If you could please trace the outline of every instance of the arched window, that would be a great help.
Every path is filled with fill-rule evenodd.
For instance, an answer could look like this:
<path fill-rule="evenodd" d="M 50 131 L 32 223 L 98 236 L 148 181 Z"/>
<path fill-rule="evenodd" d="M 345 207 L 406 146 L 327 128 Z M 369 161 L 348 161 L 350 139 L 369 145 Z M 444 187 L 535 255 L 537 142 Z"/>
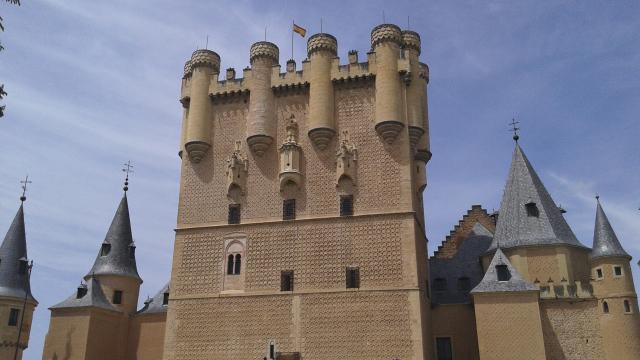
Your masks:
<path fill-rule="evenodd" d="M 631 310 L 631 306 L 629 300 L 624 300 L 624 309 L 625 313 L 629 313 L 633 312 Z"/>
<path fill-rule="evenodd" d="M 241 256 L 240 254 L 236 254 L 235 256 L 234 273 L 235 275 L 239 275 L 241 271 Z"/>
<path fill-rule="evenodd" d="M 605 300 L 603 303 L 603 313 L 608 314 L 609 312 L 609 307 L 607 302 Z"/>
<path fill-rule="evenodd" d="M 227 265 L 227 273 L 228 275 L 232 275 L 234 272 L 234 255 L 230 255 L 228 256 Z"/>

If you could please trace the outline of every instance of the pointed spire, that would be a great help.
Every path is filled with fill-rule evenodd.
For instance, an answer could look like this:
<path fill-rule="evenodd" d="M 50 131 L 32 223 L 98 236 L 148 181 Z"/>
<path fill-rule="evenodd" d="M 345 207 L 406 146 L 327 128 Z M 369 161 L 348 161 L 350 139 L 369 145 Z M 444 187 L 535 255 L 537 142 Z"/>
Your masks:
<path fill-rule="evenodd" d="M 24 216 L 24 205 L 22 202 L 8 231 L 0 248 L 0 296 L 23 299 L 26 294 L 30 300 L 35 301 L 31 293 L 28 271 L 28 262 Z"/>
<path fill-rule="evenodd" d="M 537 291 L 539 290 L 534 284 L 527 282 L 513 266 L 501 249 L 497 249 L 495 254 L 483 278 L 480 282 L 471 292 L 472 294 L 479 293 L 510 292 Z"/>
<path fill-rule="evenodd" d="M 137 267 L 135 257 L 135 246 L 132 235 L 127 197 L 125 192 L 118 207 L 94 264 L 92 268 L 85 277 L 87 280 L 92 274 L 99 275 L 112 275 L 130 277 L 142 281 L 137 271 Z"/>
<path fill-rule="evenodd" d="M 518 143 L 516 143 L 511 165 L 502 200 L 494 240 L 488 251 L 496 250 L 498 243 L 502 249 L 524 246 L 532 246 L 561 244 L 585 248 L 578 240 L 562 215 L 560 210 L 546 189 Z"/>
<path fill-rule="evenodd" d="M 624 250 L 617 237 L 603 209 L 599 200 L 599 196 L 596 196 L 597 204 L 595 224 L 593 243 L 593 248 L 591 254 L 591 259 L 605 257 L 625 257 L 631 260 L 631 256 Z"/>

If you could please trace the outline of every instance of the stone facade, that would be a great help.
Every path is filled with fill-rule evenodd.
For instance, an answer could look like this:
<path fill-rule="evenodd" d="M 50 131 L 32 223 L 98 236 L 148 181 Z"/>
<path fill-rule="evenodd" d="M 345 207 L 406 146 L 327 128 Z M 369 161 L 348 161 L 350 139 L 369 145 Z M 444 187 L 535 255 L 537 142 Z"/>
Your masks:
<path fill-rule="evenodd" d="M 220 79 L 220 55 L 210 50 L 196 50 L 185 66 L 180 101 L 184 109 L 180 147 L 181 173 L 177 224 L 170 283 L 136 312 L 140 282 L 134 257 L 109 263 L 102 250 L 93 268 L 105 265 L 108 271 L 88 276 L 76 295 L 53 307 L 43 359 L 166 359 L 370 360 L 533 359 L 636 359 L 640 353 L 640 319 L 628 256 L 621 247 L 599 203 L 594 250 L 579 243 L 517 143 L 500 213 L 488 214 L 479 204 L 472 207 L 428 260 L 422 193 L 427 185 L 426 165 L 431 157 L 427 108 L 428 66 L 420 62 L 421 42 L 418 34 L 387 23 L 373 28 L 367 61 L 359 63 L 357 51 L 348 52 L 348 64 L 340 64 L 337 38 L 325 33 L 309 37 L 308 56 L 298 72 L 292 59 L 281 73 L 278 45 L 263 41 L 252 45 L 249 52 L 250 65 L 238 79 L 234 69 L 227 69 L 225 79 Z M 132 246 L 125 195 L 104 243 Z M 115 301 L 118 291 L 124 292 L 121 301 Z"/>

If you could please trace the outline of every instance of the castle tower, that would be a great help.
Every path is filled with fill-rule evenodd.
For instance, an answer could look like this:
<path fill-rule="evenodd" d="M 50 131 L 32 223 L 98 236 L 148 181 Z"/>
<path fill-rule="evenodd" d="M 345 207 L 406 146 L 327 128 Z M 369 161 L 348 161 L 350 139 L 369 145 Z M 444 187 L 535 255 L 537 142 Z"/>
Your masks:
<path fill-rule="evenodd" d="M 7 232 L 0 248 L 0 359 L 13 359 L 17 348 L 17 359 L 22 359 L 22 353 L 28 346 L 33 312 L 38 303 L 31 293 L 30 282 L 30 266 L 28 261 L 24 215 L 24 204 L 21 204 Z"/>
<path fill-rule="evenodd" d="M 251 65 L 250 80 L 250 89 L 249 112 L 247 119 L 247 135 L 246 140 L 251 150 L 258 156 L 262 156 L 267 150 L 276 137 L 276 125 L 275 98 L 271 89 L 272 69 L 279 62 L 279 49 L 275 44 L 264 41 L 252 44 L 250 51 L 250 61 Z"/>
<path fill-rule="evenodd" d="M 92 268 L 74 294 L 64 301 L 51 307 L 51 319 L 43 356 L 43 360 L 64 359 L 85 359 L 90 360 L 126 359 L 128 330 L 131 317 L 136 311 L 140 285 L 142 281 L 138 273 L 135 256 L 135 246 L 132 236 L 127 195 L 126 194 L 127 186 Z"/>
<path fill-rule="evenodd" d="M 603 338 L 606 359 L 636 359 L 640 353 L 640 317 L 638 313 L 638 303 L 630 265 L 631 257 L 622 247 L 598 199 L 597 204 L 593 245 L 593 249 L 590 255 L 594 294 L 598 300 L 600 308 L 600 325 Z"/>
<path fill-rule="evenodd" d="M 531 282 L 546 282 L 550 280 L 555 283 L 565 282 L 572 285 L 576 280 L 587 285 L 589 280 L 588 257 L 589 249 L 580 243 L 567 223 L 558 207 L 548 192 L 518 143 L 516 142 L 508 177 L 501 203 L 494 239 L 484 259 L 485 266 L 498 246 L 501 248 L 525 279 Z M 547 262 L 549 266 L 537 266 L 540 261 Z"/>
<path fill-rule="evenodd" d="M 473 296 L 477 328 L 480 359 L 504 360 L 523 359 L 546 359 L 545 350 L 539 305 L 539 289 L 532 283 L 525 280 L 512 265 L 505 254 L 498 247 L 482 280 L 471 292 Z"/>
<path fill-rule="evenodd" d="M 183 93 L 188 92 L 188 96 L 183 95 L 184 116 L 187 121 L 187 125 L 183 127 L 183 133 L 186 133 L 186 139 L 183 135 L 183 142 L 182 145 L 188 153 L 190 158 L 193 162 L 198 163 L 204 158 L 207 152 L 212 145 L 211 141 L 212 125 L 212 105 L 208 98 L 209 86 L 212 81 L 217 81 L 220 65 L 220 58 L 218 54 L 212 51 L 204 49 L 198 49 L 193 53 L 188 65 L 185 65 L 185 74 L 183 80 Z"/>
<path fill-rule="evenodd" d="M 207 358 L 224 359 L 387 359 L 431 359 L 433 352 L 427 283 L 426 239 L 418 193 L 425 188 L 424 161 L 415 159 L 420 142 L 428 137 L 425 98 L 427 76 L 426 65 L 420 63 L 416 33 L 403 34 L 399 26 L 386 24 L 373 29 L 371 51 L 364 62 L 358 62 L 357 53 L 349 52 L 349 65 L 340 65 L 336 38 L 324 33 L 313 35 L 307 43 L 308 61 L 302 61 L 302 71 L 295 71 L 295 62 L 288 61 L 285 73 L 280 73 L 277 45 L 263 41 L 250 46 L 250 69 L 244 70 L 244 78 L 211 83 L 209 93 L 216 130 L 212 137 L 212 160 L 194 166 L 189 160 L 182 159 L 180 196 L 163 358 L 167 360 Z M 411 108 L 412 134 L 408 130 L 407 108 Z"/>

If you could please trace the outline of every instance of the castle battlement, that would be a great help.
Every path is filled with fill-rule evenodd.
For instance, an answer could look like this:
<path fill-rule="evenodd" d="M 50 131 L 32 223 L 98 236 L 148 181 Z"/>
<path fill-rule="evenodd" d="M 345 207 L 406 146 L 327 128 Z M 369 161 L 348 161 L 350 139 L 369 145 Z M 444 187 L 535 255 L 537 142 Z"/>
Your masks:
<path fill-rule="evenodd" d="M 292 59 L 286 62 L 284 72 L 279 62 L 279 49 L 276 44 L 265 41 L 256 42 L 250 48 L 249 55 L 250 67 L 245 68 L 241 78 L 236 78 L 235 68 L 227 69 L 225 78 L 220 80 L 220 57 L 215 51 L 200 49 L 195 51 L 185 65 L 181 88 L 180 100 L 185 108 L 196 108 L 197 116 L 189 116 L 183 145 L 193 161 L 199 162 L 211 146 L 207 117 L 211 114 L 211 100 L 205 105 L 202 99 L 231 101 L 245 99 L 250 94 L 247 140 L 252 151 L 260 156 L 270 147 L 274 137 L 274 97 L 292 93 L 308 92 L 309 102 L 309 127 L 308 136 L 319 150 L 325 150 L 336 135 L 335 118 L 334 87 L 339 84 L 350 83 L 370 86 L 370 79 L 375 81 L 376 100 L 375 129 L 387 144 L 392 144 L 406 126 L 413 150 L 418 146 L 416 159 L 426 162 L 429 158 L 428 140 L 424 139 L 419 147 L 418 143 L 426 132 L 426 87 L 429 77 L 428 65 L 419 61 L 421 42 L 418 32 L 404 30 L 394 24 L 381 24 L 371 31 L 371 51 L 367 53 L 367 61 L 359 63 L 357 51 L 348 51 L 347 64 L 341 64 L 338 56 L 338 38 L 326 33 L 318 33 L 309 37 L 307 43 L 307 59 L 301 62 L 301 70 L 296 70 L 296 62 Z M 198 105 L 192 106 L 193 98 Z"/>

